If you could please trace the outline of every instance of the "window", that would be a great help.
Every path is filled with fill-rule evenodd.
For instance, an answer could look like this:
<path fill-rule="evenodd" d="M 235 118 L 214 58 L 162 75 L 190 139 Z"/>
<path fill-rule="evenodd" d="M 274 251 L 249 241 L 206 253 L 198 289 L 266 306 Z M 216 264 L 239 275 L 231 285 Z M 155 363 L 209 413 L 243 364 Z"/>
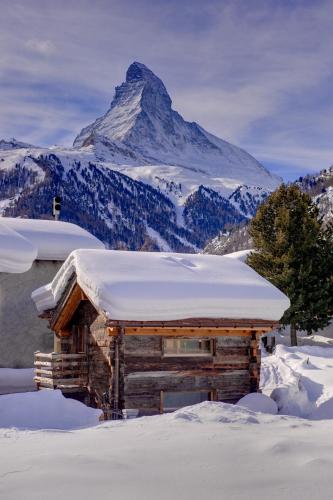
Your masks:
<path fill-rule="evenodd" d="M 163 352 L 164 356 L 212 356 L 212 341 L 205 339 L 183 339 L 167 338 L 163 340 Z"/>
<path fill-rule="evenodd" d="M 212 400 L 212 391 L 197 391 L 175 392 L 166 392 L 162 391 L 161 396 L 161 409 L 164 411 L 174 411 L 178 409 L 183 407 L 193 405 L 205 401 Z"/>

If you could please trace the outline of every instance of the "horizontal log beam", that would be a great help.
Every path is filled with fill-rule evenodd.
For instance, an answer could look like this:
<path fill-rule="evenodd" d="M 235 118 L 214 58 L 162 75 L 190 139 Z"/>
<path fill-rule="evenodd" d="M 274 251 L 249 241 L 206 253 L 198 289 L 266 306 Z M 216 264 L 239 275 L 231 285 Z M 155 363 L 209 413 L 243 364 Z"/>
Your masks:
<path fill-rule="evenodd" d="M 74 378 L 83 376 L 87 376 L 88 371 L 87 368 L 84 370 L 80 369 L 70 370 L 61 370 L 57 371 L 51 370 L 46 370 L 42 368 L 36 368 L 35 371 L 36 376 L 43 376 L 49 378 L 51 378 L 55 380 L 59 378 L 63 378 L 65 376 L 71 376 Z"/>
<path fill-rule="evenodd" d="M 59 386 L 69 386 L 73 387 L 75 386 L 79 387 L 83 387 L 87 385 L 87 379 L 86 377 L 62 379 L 52 379 L 44 377 L 35 376 L 34 381 L 38 384 L 42 384 L 49 387 L 59 388 Z"/>
<path fill-rule="evenodd" d="M 55 371 L 60 371 L 64 369 L 69 369 L 76 370 L 85 368 L 88 366 L 88 362 L 78 362 L 72 361 L 59 363 L 57 362 L 55 363 L 51 361 L 40 361 L 38 360 L 34 362 L 34 367 L 35 365 L 36 369 L 41 368 L 49 369 Z"/>
<path fill-rule="evenodd" d="M 125 336 L 134 336 L 155 335 L 175 337 L 203 337 L 226 336 L 243 336 L 247 337 L 251 336 L 254 332 L 253 330 L 242 327 L 235 327 L 231 328 L 219 327 L 210 328 L 204 327 L 152 327 L 148 326 L 138 327 L 133 327 L 127 326 L 124 330 Z M 119 333 L 119 328 L 115 327 L 108 327 L 108 336 L 117 336 Z M 262 334 L 271 330 L 273 328 L 266 326 L 268 327 L 260 327 L 255 329 L 255 333 Z"/>
<path fill-rule="evenodd" d="M 51 353 L 42 353 L 38 351 L 34 352 L 35 359 L 46 359 L 56 361 L 81 360 L 80 359 L 84 360 L 86 359 L 86 355 L 85 353 L 73 354 Z"/>
<path fill-rule="evenodd" d="M 260 327 L 278 328 L 279 322 L 271 320 L 253 319 L 208 318 L 188 318 L 183 320 L 151 321 L 119 320 L 108 319 L 105 326 L 114 327 L 157 327 L 174 327 L 183 326 L 192 327 L 196 326 L 219 327 L 231 328 L 240 327 L 248 329 L 256 330 Z"/>

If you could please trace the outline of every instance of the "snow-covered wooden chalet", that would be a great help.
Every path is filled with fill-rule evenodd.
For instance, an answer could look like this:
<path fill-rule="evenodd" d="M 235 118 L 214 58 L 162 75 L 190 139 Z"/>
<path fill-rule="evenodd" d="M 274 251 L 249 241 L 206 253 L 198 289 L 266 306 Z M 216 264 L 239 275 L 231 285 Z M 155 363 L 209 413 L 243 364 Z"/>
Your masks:
<path fill-rule="evenodd" d="M 289 304 L 288 298 L 244 263 L 236 259 L 220 256 L 116 251 L 108 250 L 77 250 L 71 254 L 51 283 L 35 291 L 32 295 L 40 314 L 48 319 L 57 339 L 57 353 L 35 353 L 36 380 L 40 388 L 59 388 L 65 393 L 70 393 L 90 405 L 103 408 L 107 418 L 116 418 L 125 413 L 143 415 L 160 413 L 205 400 L 235 402 L 249 392 L 257 391 L 260 371 L 260 354 L 258 346 L 260 336 L 274 328 Z"/>
<path fill-rule="evenodd" d="M 79 248 L 104 248 L 103 244 L 88 232 L 76 225 L 60 221 L 7 218 L 0 217 L 0 368 L 18 368 L 33 367 L 35 350 L 53 350 L 53 335 L 46 323 L 37 317 L 34 304 L 31 298 L 32 291 L 46 282 L 52 280 L 63 263 L 72 251 Z"/>

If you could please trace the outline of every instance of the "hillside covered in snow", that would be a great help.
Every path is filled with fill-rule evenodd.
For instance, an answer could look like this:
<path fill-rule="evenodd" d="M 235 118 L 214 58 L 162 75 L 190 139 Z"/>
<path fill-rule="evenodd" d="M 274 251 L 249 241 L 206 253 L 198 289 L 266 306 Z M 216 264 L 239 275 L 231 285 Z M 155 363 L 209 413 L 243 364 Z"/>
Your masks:
<path fill-rule="evenodd" d="M 75 139 L 73 148 L 41 148 L 14 140 L 0 140 L 0 212 L 2 216 L 41 218 L 50 218 L 52 198 L 55 194 L 62 196 L 62 220 L 78 223 L 113 248 L 170 250 L 188 252 L 195 252 L 203 248 L 206 242 L 223 230 L 233 227 L 253 216 L 259 203 L 280 184 L 281 179 L 269 173 L 261 164 L 245 151 L 207 132 L 198 124 L 185 121 L 172 107 L 172 101 L 162 81 L 143 64 L 135 62 L 127 70 L 126 81 L 117 87 L 109 110 L 92 124 L 84 128 Z"/>
<path fill-rule="evenodd" d="M 333 220 L 333 165 L 327 169 L 321 170 L 318 174 L 301 177 L 295 181 L 295 184 L 310 195 L 319 208 L 319 215 L 323 218 L 324 224 Z M 222 255 L 237 251 L 251 248 L 252 244 L 248 232 L 248 226 L 249 218 L 247 220 L 235 226 L 229 230 L 223 231 L 212 239 L 205 247 L 204 252 L 211 254 Z"/>

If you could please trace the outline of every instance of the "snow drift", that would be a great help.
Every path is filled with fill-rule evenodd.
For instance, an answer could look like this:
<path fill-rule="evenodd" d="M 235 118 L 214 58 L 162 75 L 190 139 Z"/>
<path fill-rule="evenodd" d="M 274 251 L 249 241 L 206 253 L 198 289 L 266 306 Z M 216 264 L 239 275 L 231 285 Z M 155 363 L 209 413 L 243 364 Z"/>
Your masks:
<path fill-rule="evenodd" d="M 290 347 L 278 344 L 273 355 L 267 355 L 263 352 L 260 382 L 262 391 L 277 402 L 279 413 L 313 419 L 333 419 L 333 347 L 306 346 Z"/>
<path fill-rule="evenodd" d="M 4 395 L 0 396 L 0 428 L 13 428 L 34 430 L 39 429 L 56 429 L 67 430 L 93 426 L 99 424 L 99 418 L 102 414 L 101 410 L 90 408 L 75 400 L 65 398 L 62 394 L 60 390 L 46 390 L 44 391 L 31 392 L 16 394 Z"/>
<path fill-rule="evenodd" d="M 32 368 L 21 369 L 5 368 L 0 368 L 0 395 L 5 394 L 25 392 L 30 392 L 36 390 L 36 385 L 34 381 L 34 369 Z"/>

